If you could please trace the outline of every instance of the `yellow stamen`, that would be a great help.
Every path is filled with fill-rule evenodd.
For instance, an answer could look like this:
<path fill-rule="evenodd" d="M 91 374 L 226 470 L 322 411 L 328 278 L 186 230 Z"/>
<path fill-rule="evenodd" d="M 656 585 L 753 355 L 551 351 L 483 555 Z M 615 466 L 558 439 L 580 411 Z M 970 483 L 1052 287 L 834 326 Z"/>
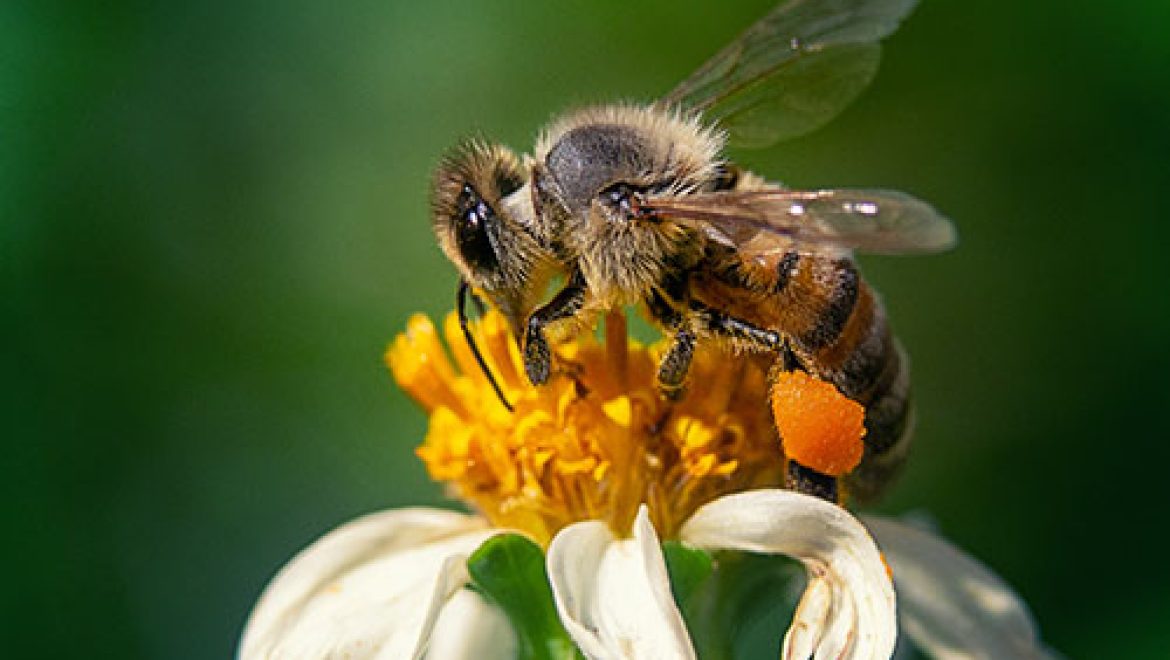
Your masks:
<path fill-rule="evenodd" d="M 466 344 L 454 313 L 448 316 L 443 327 L 454 365 L 439 341 L 435 327 L 425 317 L 415 316 L 387 352 L 387 361 L 398 382 L 431 416 L 426 441 L 416 451 L 433 478 L 444 483 L 498 526 L 521 530 L 544 544 L 563 526 L 585 519 L 605 519 L 619 536 L 627 533 L 640 504 L 646 503 L 658 533 L 669 539 L 697 507 L 720 496 L 753 488 L 782 486 L 786 459 L 768 408 L 767 361 L 732 356 L 716 347 L 699 346 L 689 373 L 687 394 L 677 403 L 662 398 L 656 384 L 657 363 L 666 345 L 646 347 L 627 337 L 624 315 L 607 316 L 603 344 L 588 334 L 555 345 L 554 372 L 548 384 L 537 388 L 527 382 L 521 356 L 502 316 L 493 311 L 471 325 L 473 336 L 514 410 L 510 413 L 499 401 Z"/>

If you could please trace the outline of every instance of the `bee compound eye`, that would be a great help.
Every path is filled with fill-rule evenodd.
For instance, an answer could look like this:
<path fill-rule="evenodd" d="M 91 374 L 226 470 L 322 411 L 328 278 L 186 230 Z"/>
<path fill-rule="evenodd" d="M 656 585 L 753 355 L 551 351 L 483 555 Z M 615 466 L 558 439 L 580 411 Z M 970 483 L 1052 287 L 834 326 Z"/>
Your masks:
<path fill-rule="evenodd" d="M 497 269 L 498 261 L 489 232 L 495 230 L 496 216 L 491 206 L 469 185 L 464 185 L 458 200 L 455 236 L 460 253 L 472 269 L 483 272 Z"/>

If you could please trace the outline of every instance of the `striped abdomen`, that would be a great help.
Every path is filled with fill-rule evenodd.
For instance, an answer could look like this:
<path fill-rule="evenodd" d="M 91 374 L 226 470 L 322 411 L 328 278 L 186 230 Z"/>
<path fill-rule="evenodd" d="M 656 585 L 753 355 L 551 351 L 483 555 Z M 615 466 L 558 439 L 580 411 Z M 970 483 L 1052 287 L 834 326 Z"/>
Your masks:
<path fill-rule="evenodd" d="M 901 467 L 909 441 L 909 376 L 906 362 L 889 329 L 884 310 L 851 259 L 830 253 L 823 254 L 795 248 L 788 250 L 772 250 L 746 258 L 743 252 L 716 252 L 706 268 L 699 268 L 692 280 L 691 296 L 705 304 L 763 329 L 773 330 L 783 337 L 802 368 L 834 384 L 844 394 L 866 408 L 865 454 L 861 464 L 844 479 L 851 495 L 862 501 L 873 498 Z"/>

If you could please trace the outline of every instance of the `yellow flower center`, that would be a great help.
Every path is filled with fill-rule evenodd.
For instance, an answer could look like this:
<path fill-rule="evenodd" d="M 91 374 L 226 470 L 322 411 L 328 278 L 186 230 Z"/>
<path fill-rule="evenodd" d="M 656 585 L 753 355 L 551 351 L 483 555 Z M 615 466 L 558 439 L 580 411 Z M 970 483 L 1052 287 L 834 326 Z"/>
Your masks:
<path fill-rule="evenodd" d="M 525 378 L 522 359 L 502 316 L 491 311 L 471 328 L 476 342 L 514 409 L 511 413 L 500 402 L 466 344 L 454 313 L 447 317 L 443 331 L 454 362 L 449 360 L 433 324 L 424 315 L 413 316 L 385 355 L 396 380 L 431 416 L 426 440 L 416 451 L 434 479 L 444 482 L 497 526 L 521 530 L 545 545 L 563 526 L 586 519 L 606 520 L 618 535 L 627 534 L 640 503 L 647 503 L 653 523 L 662 536 L 670 538 L 697 507 L 720 496 L 749 489 L 783 485 L 785 458 L 767 404 L 766 361 L 732 356 L 717 347 L 699 347 L 690 369 L 687 394 L 678 402 L 668 401 L 658 393 L 655 374 L 663 343 L 647 347 L 627 337 L 624 315 L 608 315 L 604 343 L 587 334 L 554 346 L 556 368 L 549 384 L 535 388 Z"/>

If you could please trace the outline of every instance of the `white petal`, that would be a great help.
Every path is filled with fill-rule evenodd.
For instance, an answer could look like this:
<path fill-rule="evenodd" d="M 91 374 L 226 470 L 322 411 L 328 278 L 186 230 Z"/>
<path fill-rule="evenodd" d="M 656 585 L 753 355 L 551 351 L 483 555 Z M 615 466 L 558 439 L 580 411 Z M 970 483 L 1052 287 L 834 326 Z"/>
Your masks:
<path fill-rule="evenodd" d="M 451 556 L 466 556 L 496 532 L 479 519 L 449 511 L 422 509 L 402 509 L 368 515 L 330 532 L 296 556 L 272 581 L 254 609 L 243 635 L 239 655 L 240 659 L 301 657 L 410 658 L 424 632 L 438 618 L 440 603 L 450 597 L 466 579 L 463 561 L 447 562 Z"/>
<path fill-rule="evenodd" d="M 631 539 L 616 539 L 606 524 L 594 520 L 569 525 L 555 536 L 549 547 L 547 564 L 555 602 L 563 624 L 576 644 L 587 657 L 601 659 L 625 658 L 644 659 L 657 658 L 670 659 L 695 657 L 682 617 L 674 602 L 659 541 L 644 506 L 639 510 Z"/>
<path fill-rule="evenodd" d="M 479 594 L 467 589 L 461 589 L 445 606 L 430 638 L 430 644 L 426 656 L 430 660 L 448 660 L 454 658 L 482 660 L 512 660 L 517 657 L 517 640 L 511 624 L 502 610 L 484 600 Z"/>
<path fill-rule="evenodd" d="M 794 622 L 784 642 L 784 658 L 808 658 L 810 648 L 815 658 L 889 658 L 894 649 L 897 633 L 894 591 L 879 552 L 865 528 L 847 510 L 817 498 L 785 490 L 755 490 L 724 497 L 701 507 L 683 526 L 679 536 L 683 541 L 707 549 L 725 548 L 760 553 L 787 555 L 802 560 L 809 574 L 809 583 Z"/>
<path fill-rule="evenodd" d="M 444 558 L 437 575 L 423 621 L 418 632 L 415 636 L 416 642 L 411 657 L 415 660 L 422 658 L 427 652 L 431 642 L 431 636 L 442 612 L 454 595 L 471 581 L 467 565 L 467 554 L 453 554 Z"/>
<path fill-rule="evenodd" d="M 833 600 L 833 594 L 827 583 L 821 580 L 811 581 L 799 603 L 784 641 L 785 658 L 810 658 L 821 641 L 830 612 Z"/>
<path fill-rule="evenodd" d="M 1006 583 L 979 562 L 939 537 L 898 521 L 867 516 L 865 522 L 875 535 L 891 567 L 899 596 L 902 627 L 918 647 L 938 659 L 1032 659 L 1056 657 L 1043 647 L 1027 608 Z"/>

